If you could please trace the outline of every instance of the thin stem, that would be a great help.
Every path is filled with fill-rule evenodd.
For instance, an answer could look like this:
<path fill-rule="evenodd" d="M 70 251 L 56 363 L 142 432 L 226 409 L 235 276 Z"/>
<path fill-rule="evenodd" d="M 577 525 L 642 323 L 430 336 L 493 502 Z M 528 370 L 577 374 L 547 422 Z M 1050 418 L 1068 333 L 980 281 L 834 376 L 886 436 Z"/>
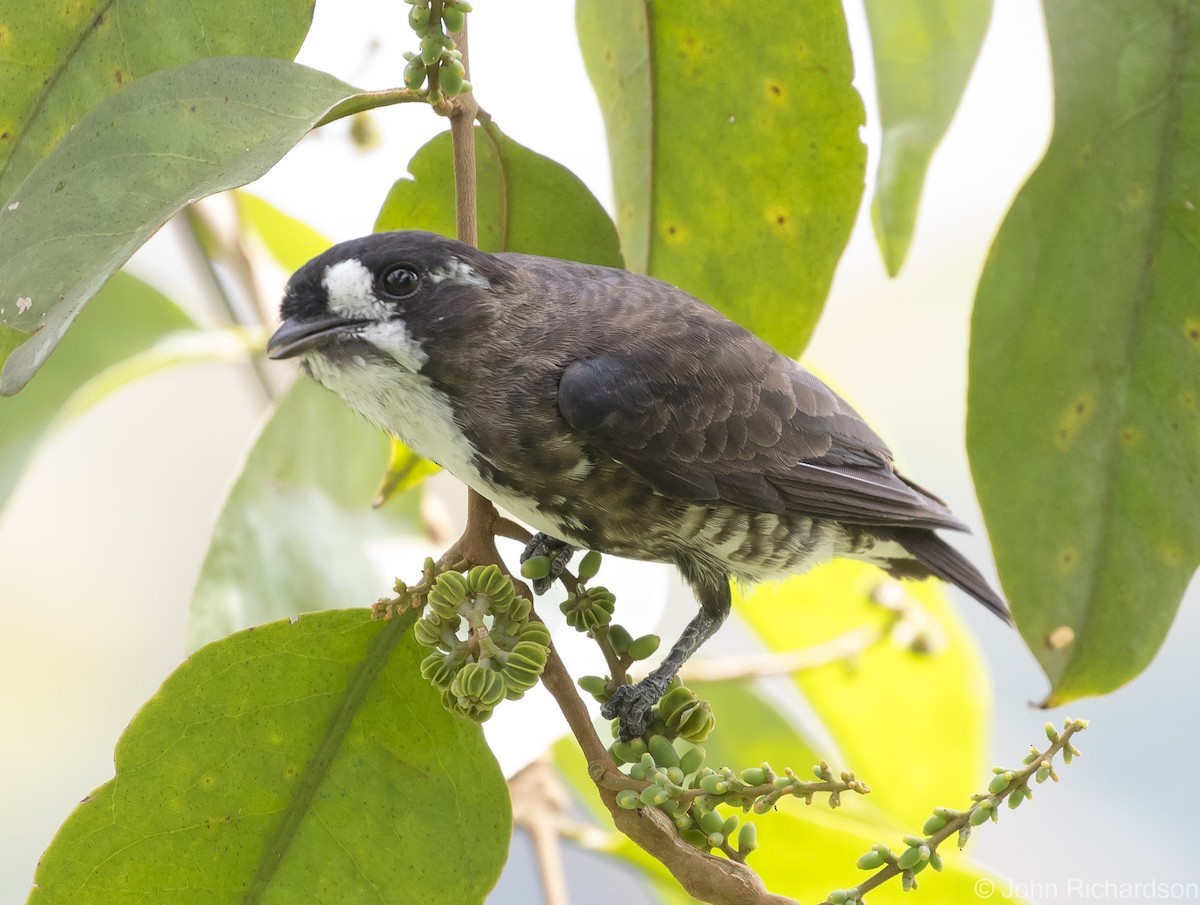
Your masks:
<path fill-rule="evenodd" d="M 1014 777 L 1001 791 L 984 797 L 994 800 L 997 808 L 1015 790 L 1027 787 L 1030 780 L 1045 761 L 1051 761 L 1064 748 L 1068 746 L 1073 735 L 1087 726 L 1085 720 L 1068 721 L 1053 743 L 1037 758 L 1020 771 L 1014 771 Z M 973 806 L 952 819 L 941 829 L 929 836 L 926 843 L 931 853 L 936 851 L 941 843 L 970 826 L 971 813 L 980 801 L 976 801 Z M 893 861 L 882 868 L 868 879 L 854 887 L 858 898 L 887 881 L 903 873 L 902 869 Z M 831 905 L 827 899 L 822 905 Z"/>
<path fill-rule="evenodd" d="M 315 124 L 315 129 L 340 119 L 383 106 L 416 102 L 429 103 L 429 92 L 425 89 L 393 88 L 389 89 L 355 94 L 336 105 Z"/>
<path fill-rule="evenodd" d="M 199 267 L 206 276 L 213 294 L 231 324 L 244 328 L 256 328 L 261 330 L 264 326 L 256 311 L 247 312 L 244 306 L 238 305 L 226 289 L 216 269 L 213 261 L 205 250 L 200 234 L 205 225 L 201 216 L 191 204 L 183 209 L 182 223 L 186 226 L 184 233 L 188 240 L 189 249 Z M 250 353 L 248 359 L 265 403 L 270 404 L 276 396 L 264 363 L 258 354 Z"/>

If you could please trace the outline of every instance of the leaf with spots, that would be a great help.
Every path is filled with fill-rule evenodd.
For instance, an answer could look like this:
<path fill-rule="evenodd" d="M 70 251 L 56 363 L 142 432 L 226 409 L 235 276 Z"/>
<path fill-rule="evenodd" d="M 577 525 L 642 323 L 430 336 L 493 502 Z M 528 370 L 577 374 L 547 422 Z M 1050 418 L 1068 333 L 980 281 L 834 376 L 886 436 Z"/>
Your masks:
<path fill-rule="evenodd" d="M 1113 690 L 1137 675 L 1157 652 L 1200 558 L 1200 320 L 1195 287 L 1200 284 L 1200 91 L 1200 2 L 1179 0 L 1108 5 L 1062 0 L 1046 7 L 1055 78 L 1056 127 L 1046 157 L 1016 199 L 999 234 L 980 283 L 972 326 L 967 447 L 1004 587 L 1021 632 L 1053 684 L 1046 706 Z"/>
<path fill-rule="evenodd" d="M 507 785 L 477 725 L 443 710 L 438 693 L 418 673 L 423 651 L 410 636 L 416 610 L 385 623 L 371 621 L 365 610 L 338 610 L 273 623 L 239 633 L 200 649 L 175 671 L 137 715 L 116 744 L 115 777 L 84 799 L 61 829 L 39 864 L 29 905 L 94 902 L 116 905 L 165 900 L 201 905 L 250 905 L 281 902 L 410 903 L 457 905 L 482 902 L 506 860 L 512 822 Z"/>
<path fill-rule="evenodd" d="M 146 76 L 94 108 L 45 159 L 39 162 L 0 212 L 0 309 L 0 323 L 30 337 L 7 357 L 0 378 L 0 394 L 10 395 L 24 386 L 50 353 L 87 302 L 143 242 L 190 201 L 253 180 L 268 170 L 313 126 L 347 102 L 354 107 L 390 102 L 389 96 L 367 95 L 328 75 L 278 59 L 240 57 L 208 59 Z"/>
<path fill-rule="evenodd" d="M 479 247 L 488 252 L 511 251 L 616 267 L 621 267 L 619 243 L 613 222 L 585 185 L 565 167 L 507 138 L 493 125 L 475 130 L 478 179 Z M 452 149 L 449 132 L 444 132 L 419 149 L 409 164 L 410 177 L 395 182 L 377 218 L 375 230 L 422 229 L 454 237 L 455 217 Z"/>
<path fill-rule="evenodd" d="M 865 7 L 870 29 L 882 133 L 882 141 L 872 214 L 876 237 L 889 274 L 896 275 L 903 265 L 912 237 L 923 185 L 930 160 L 952 119 L 985 36 L 991 14 L 992 0 L 866 0 Z"/>
<path fill-rule="evenodd" d="M 93 306 L 82 314 L 76 328 L 63 342 L 64 353 L 52 360 L 25 392 L 11 399 L 0 399 L 0 510 L 41 440 L 72 395 L 100 373 L 147 350 L 169 334 L 196 326 L 173 302 L 143 282 L 125 273 L 118 273 L 98 295 Z M 25 339 L 24 335 L 10 328 L 0 328 L 0 363 L 4 359 L 6 333 L 14 348 Z"/>
<path fill-rule="evenodd" d="M 377 511 L 370 507 L 373 491 L 388 464 L 386 437 L 351 411 L 338 397 L 302 376 L 279 402 L 256 439 L 218 517 L 190 605 L 189 638 L 193 646 L 270 619 L 352 603 L 362 604 L 378 599 L 390 584 L 369 556 L 368 546 L 392 536 L 419 531 L 418 499 L 414 493 L 401 494 Z"/>
<path fill-rule="evenodd" d="M 672 3 L 641 0 L 577 0 L 577 23 L 585 62 L 606 121 L 622 247 L 628 267 L 675 284 L 705 300 L 788 355 L 797 355 L 807 342 L 823 306 L 838 259 L 849 238 L 863 190 L 865 150 L 857 134 L 865 113 L 852 83 L 853 64 L 840 0 L 818 0 L 760 11 L 727 2 Z"/>
<path fill-rule="evenodd" d="M 7 0 L 0 15 L 0 200 L 8 197 L 40 159 L 46 156 L 86 112 L 133 81 L 152 72 L 184 64 L 206 56 L 242 55 L 293 58 L 309 29 L 314 0 L 280 0 L 266 4 L 232 2 L 228 0 L 191 0 L 187 4 L 164 4 L 150 0 L 87 0 L 67 3 L 62 0 Z"/>

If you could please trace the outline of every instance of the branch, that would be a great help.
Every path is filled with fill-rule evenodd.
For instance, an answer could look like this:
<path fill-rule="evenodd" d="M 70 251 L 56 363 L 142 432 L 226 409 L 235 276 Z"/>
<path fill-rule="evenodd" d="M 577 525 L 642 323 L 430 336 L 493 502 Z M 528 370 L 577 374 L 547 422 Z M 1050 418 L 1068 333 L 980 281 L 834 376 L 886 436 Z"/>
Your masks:
<path fill-rule="evenodd" d="M 1028 783 L 1036 777 L 1037 782 L 1058 778 L 1052 767 L 1053 758 L 1061 752 L 1066 763 L 1080 753 L 1071 743 L 1072 736 L 1087 727 L 1087 721 L 1067 719 L 1060 733 L 1050 722 L 1045 725 L 1051 745 L 1043 751 L 1032 748 L 1021 771 L 1004 771 L 998 768 L 987 793 L 975 795 L 973 805 L 964 812 L 952 812 L 938 808 L 924 830 L 934 830 L 926 838 L 906 837 L 907 851 L 897 858 L 883 846 L 877 846 L 860 858 L 859 867 L 869 870 L 884 860 L 887 864 L 867 880 L 855 886 L 832 893 L 821 905 L 837 905 L 841 903 L 860 902 L 865 894 L 896 876 L 904 876 L 905 890 L 916 885 L 912 877 L 927 863 L 941 870 L 937 847 L 949 837 L 957 835 L 960 849 L 964 846 L 973 826 L 978 826 L 990 819 L 997 820 L 1001 802 L 1007 799 L 1010 808 L 1016 808 L 1024 798 L 1033 797 Z M 906 855 L 914 851 L 920 856 L 906 859 Z"/>

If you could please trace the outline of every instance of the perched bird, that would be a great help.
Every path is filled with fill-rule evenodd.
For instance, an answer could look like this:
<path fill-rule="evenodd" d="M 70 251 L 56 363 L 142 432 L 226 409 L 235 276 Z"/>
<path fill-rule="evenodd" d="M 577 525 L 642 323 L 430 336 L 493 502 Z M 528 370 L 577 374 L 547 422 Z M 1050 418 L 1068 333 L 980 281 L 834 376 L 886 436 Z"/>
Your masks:
<path fill-rule="evenodd" d="M 368 419 L 540 532 L 524 554 L 545 553 L 561 564 L 573 547 L 677 565 L 701 607 L 661 665 L 640 683 L 617 688 L 603 713 L 620 719 L 625 739 L 645 731 L 652 707 L 686 659 L 721 625 L 731 607 L 730 578 L 763 581 L 800 573 L 837 555 L 865 560 L 902 579 L 935 576 L 957 585 L 1007 621 L 1006 604 L 967 560 L 938 537 L 936 529 L 966 530 L 941 500 L 895 472 L 888 447 L 847 403 L 812 374 L 706 304 L 661 281 L 615 269 L 518 254 L 490 254 L 433 233 L 404 231 L 375 234 L 337 245 L 305 264 L 288 282 L 280 326 L 267 347 L 271 359 L 298 357 L 304 370 Z"/>

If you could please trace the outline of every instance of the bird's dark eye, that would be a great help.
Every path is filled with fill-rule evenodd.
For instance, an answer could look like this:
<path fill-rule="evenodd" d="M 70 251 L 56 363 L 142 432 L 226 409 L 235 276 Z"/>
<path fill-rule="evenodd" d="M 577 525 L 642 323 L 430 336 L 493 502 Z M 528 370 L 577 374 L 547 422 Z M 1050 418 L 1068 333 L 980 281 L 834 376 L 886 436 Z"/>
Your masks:
<path fill-rule="evenodd" d="M 419 277 L 415 270 L 407 265 L 396 265 L 385 271 L 380 279 L 380 288 L 383 294 L 394 299 L 403 299 L 411 296 L 417 291 L 419 284 Z"/>

